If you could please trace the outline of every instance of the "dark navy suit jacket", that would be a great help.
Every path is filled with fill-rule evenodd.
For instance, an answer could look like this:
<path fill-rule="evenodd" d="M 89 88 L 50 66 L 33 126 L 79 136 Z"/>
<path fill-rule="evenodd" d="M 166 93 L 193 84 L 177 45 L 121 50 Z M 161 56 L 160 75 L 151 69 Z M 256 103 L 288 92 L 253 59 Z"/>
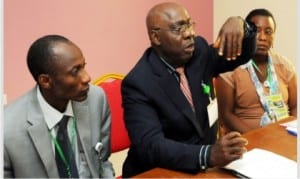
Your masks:
<path fill-rule="evenodd" d="M 213 93 L 213 84 L 212 79 L 220 73 L 225 71 L 232 70 L 239 65 L 247 62 L 254 53 L 255 47 L 255 34 L 243 40 L 243 53 L 238 60 L 233 61 L 229 61 L 217 55 L 217 50 L 211 46 L 201 37 L 195 37 L 195 50 L 193 56 L 185 67 L 186 74 L 192 95 L 195 111 L 194 113 L 181 90 L 178 82 L 174 75 L 169 72 L 167 68 L 153 48 L 148 48 L 136 65 L 128 74 L 124 79 L 122 85 L 122 92 L 125 122 L 132 143 L 125 162 L 123 166 L 123 177 L 130 177 L 137 174 L 155 167 L 170 168 L 168 169 L 179 170 L 192 173 L 200 170 L 199 161 L 199 154 L 201 145 L 210 144 L 215 144 L 217 129 L 217 124 L 210 128 L 208 120 L 207 106 L 209 103 L 209 99 L 202 89 L 201 83 L 210 84 Z"/>

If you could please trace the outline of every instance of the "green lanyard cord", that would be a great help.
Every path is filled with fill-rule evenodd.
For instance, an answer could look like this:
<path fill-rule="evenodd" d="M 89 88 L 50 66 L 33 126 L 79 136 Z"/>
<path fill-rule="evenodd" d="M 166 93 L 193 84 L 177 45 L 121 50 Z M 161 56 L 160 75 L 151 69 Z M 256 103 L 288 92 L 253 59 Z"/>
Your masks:
<path fill-rule="evenodd" d="M 69 149 L 71 150 L 69 154 L 70 155 L 69 157 L 69 161 L 67 161 L 65 156 L 59 144 L 56 139 L 56 136 L 55 138 L 51 132 L 50 133 L 52 140 L 53 141 L 60 157 L 64 163 L 68 172 L 69 177 L 71 177 L 70 166 L 70 162 L 72 155 L 72 151 L 73 153 L 72 147 Z M 72 145 L 73 146 L 76 133 L 76 124 L 74 118 L 71 119 L 73 119 L 71 135 L 71 147 Z"/>
<path fill-rule="evenodd" d="M 262 74 L 262 72 L 258 67 L 255 62 L 251 59 L 251 63 L 253 66 L 253 68 L 254 66 L 256 70 L 261 74 Z"/>
<path fill-rule="evenodd" d="M 270 63 L 268 63 L 267 70 L 267 81 L 268 81 L 270 86 L 271 86 L 272 80 L 271 74 Z M 260 74 L 262 74 L 262 72 L 258 67 L 255 62 L 251 59 L 251 63 Z"/>

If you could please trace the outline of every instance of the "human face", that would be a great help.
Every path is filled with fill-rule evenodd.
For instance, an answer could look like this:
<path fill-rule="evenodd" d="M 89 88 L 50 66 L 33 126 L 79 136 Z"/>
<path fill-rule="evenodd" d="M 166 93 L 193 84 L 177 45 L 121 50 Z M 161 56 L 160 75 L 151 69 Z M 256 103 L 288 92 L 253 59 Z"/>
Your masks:
<path fill-rule="evenodd" d="M 257 26 L 257 46 L 256 55 L 266 56 L 267 55 L 269 50 L 272 46 L 274 37 L 275 28 L 274 23 L 271 17 L 258 15 L 253 17 L 252 17 L 251 21 Z"/>
<path fill-rule="evenodd" d="M 63 102 L 64 101 L 74 100 L 75 101 L 82 101 L 86 99 L 89 88 L 89 83 L 91 79 L 89 75 L 85 69 L 85 60 L 82 54 L 80 49 L 72 43 L 67 43 L 59 42 L 54 45 L 53 50 L 56 57 L 53 61 L 53 68 L 55 72 L 54 74 L 49 74 L 50 78 L 49 82 L 50 84 L 49 91 L 51 95 L 52 101 L 55 100 Z"/>
<path fill-rule="evenodd" d="M 194 38 L 195 32 L 193 27 L 193 23 L 194 24 L 186 10 L 181 7 L 176 7 L 165 10 L 165 14 L 161 14 L 160 20 L 154 29 L 157 33 L 159 41 L 158 49 L 165 60 L 167 60 L 171 65 L 175 66 L 179 66 L 187 63 L 192 56 L 194 51 Z"/>

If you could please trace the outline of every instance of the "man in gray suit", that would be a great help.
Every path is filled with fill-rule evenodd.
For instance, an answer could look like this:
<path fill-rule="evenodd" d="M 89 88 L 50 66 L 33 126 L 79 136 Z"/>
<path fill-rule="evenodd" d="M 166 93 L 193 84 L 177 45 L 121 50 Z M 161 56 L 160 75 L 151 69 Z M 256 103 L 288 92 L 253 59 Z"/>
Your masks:
<path fill-rule="evenodd" d="M 4 177 L 11 177 L 34 178 L 51 178 L 66 177 L 70 178 L 107 177 L 113 177 L 114 173 L 112 165 L 108 160 L 110 153 L 110 135 L 111 115 L 107 100 L 103 90 L 101 88 L 89 85 L 91 79 L 85 69 L 86 62 L 80 49 L 72 42 L 63 36 L 55 35 L 49 35 L 40 38 L 33 43 L 28 51 L 27 60 L 28 67 L 37 84 L 34 88 L 14 102 L 5 107 L 4 112 Z M 65 142 L 61 142 L 57 134 L 66 132 Z M 66 126 L 63 130 L 60 126 L 63 117 L 66 118 Z M 68 144 L 69 149 L 64 151 L 64 144 Z"/>

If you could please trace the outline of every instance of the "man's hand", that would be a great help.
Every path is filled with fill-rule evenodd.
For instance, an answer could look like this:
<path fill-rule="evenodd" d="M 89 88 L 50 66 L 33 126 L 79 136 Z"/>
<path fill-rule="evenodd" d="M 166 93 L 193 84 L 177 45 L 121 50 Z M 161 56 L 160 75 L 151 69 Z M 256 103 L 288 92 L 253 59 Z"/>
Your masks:
<path fill-rule="evenodd" d="M 244 35 L 244 20 L 240 17 L 231 17 L 227 19 L 227 20 L 223 25 L 220 31 L 216 41 L 214 44 L 214 48 L 218 48 L 218 53 L 221 57 L 225 53 L 227 60 L 234 60 L 241 54 L 242 50 L 242 43 Z"/>
<path fill-rule="evenodd" d="M 222 137 L 213 145 L 212 145 L 210 157 L 210 165 L 213 166 L 217 166 L 221 167 L 225 165 L 234 160 L 238 159 L 242 157 L 243 153 L 247 151 L 245 147 L 246 146 L 248 142 L 245 138 L 241 137 L 241 134 L 237 132 L 230 132 Z"/>

